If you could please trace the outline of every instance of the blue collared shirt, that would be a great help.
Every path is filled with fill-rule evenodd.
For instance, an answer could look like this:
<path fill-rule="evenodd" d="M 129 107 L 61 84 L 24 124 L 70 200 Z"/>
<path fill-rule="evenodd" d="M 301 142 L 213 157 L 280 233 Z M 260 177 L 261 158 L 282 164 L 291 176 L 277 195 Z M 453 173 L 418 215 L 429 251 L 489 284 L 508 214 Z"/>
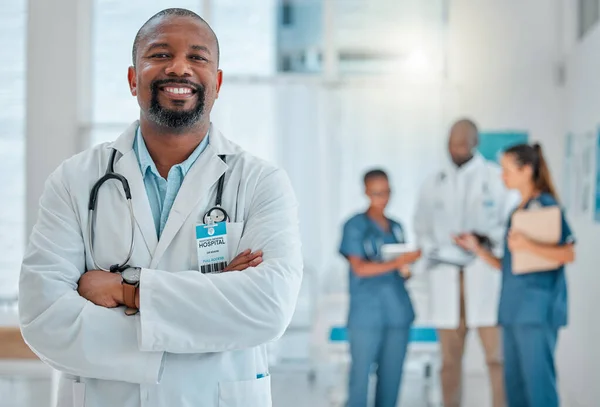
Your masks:
<path fill-rule="evenodd" d="M 154 162 L 149 153 L 146 145 L 142 136 L 139 126 L 136 135 L 136 140 L 134 141 L 133 148 L 139 163 L 154 221 L 158 237 L 160 238 L 166 224 L 171 209 L 181 186 L 186 175 L 197 159 L 207 146 L 209 142 L 208 133 L 199 145 L 185 161 L 172 167 L 168 173 L 167 180 L 160 175 Z"/>

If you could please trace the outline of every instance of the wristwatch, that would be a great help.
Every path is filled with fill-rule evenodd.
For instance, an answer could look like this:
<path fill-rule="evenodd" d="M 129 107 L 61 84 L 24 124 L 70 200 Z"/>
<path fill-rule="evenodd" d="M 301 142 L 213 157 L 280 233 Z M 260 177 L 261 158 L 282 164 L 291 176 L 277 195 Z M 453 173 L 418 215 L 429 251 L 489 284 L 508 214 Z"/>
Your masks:
<path fill-rule="evenodd" d="M 125 312 L 128 315 L 135 315 L 138 311 L 137 307 L 135 303 L 136 294 L 139 286 L 141 275 L 141 267 L 128 267 L 121 273 L 122 277 L 123 297 L 124 304 L 127 308 Z"/>

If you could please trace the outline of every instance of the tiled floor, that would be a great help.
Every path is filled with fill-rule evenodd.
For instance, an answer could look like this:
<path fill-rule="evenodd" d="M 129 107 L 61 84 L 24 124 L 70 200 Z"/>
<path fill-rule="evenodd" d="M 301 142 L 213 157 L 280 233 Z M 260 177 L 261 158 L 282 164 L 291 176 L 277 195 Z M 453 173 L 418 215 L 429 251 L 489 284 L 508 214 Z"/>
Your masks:
<path fill-rule="evenodd" d="M 332 404 L 328 402 L 327 393 L 317 384 L 311 386 L 304 373 L 273 374 L 273 407 L 342 407 L 338 404 Z M 489 386 L 485 377 L 473 376 L 465 378 L 465 386 L 463 407 L 486 407 L 491 406 L 489 395 Z M 437 405 L 428 404 L 425 394 L 424 381 L 413 376 L 405 378 L 400 402 L 397 407 L 442 407 Z"/>
<path fill-rule="evenodd" d="M 272 373 L 273 385 L 273 407 L 333 407 L 334 405 L 328 403 L 328 398 L 325 390 L 318 380 L 312 385 L 308 379 L 307 374 L 303 372 L 278 369 Z M 14 379 L 3 377 L 0 381 L 0 407 L 49 407 L 49 400 L 50 384 L 48 380 L 40 379 Z M 465 382 L 465 401 L 462 407 L 489 407 L 488 388 L 487 381 L 482 377 L 468 377 Z M 398 407 L 429 407 L 423 396 L 423 381 L 415 377 L 407 377 L 403 385 L 402 399 Z"/>

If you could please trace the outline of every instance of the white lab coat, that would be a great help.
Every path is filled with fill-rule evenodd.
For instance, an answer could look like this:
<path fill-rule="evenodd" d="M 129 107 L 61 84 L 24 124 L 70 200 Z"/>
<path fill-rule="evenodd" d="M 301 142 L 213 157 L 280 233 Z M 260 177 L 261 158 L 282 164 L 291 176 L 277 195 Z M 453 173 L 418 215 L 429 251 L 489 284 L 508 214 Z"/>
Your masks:
<path fill-rule="evenodd" d="M 503 249 L 503 239 L 508 215 L 517 202 L 518 197 L 507 191 L 502 182 L 500 168 L 494 163 L 485 160 L 481 155 L 477 155 L 460 169 L 448 164 L 445 169 L 437 172 L 427 179 L 421 191 L 414 221 L 415 232 L 418 242 L 424 253 L 424 259 L 421 265 L 426 270 L 429 283 L 429 323 L 438 328 L 453 329 L 458 327 L 460 319 L 459 267 L 428 261 L 426 256 L 436 249 L 440 249 L 452 245 L 451 235 L 460 233 L 475 231 L 489 236 L 493 242 L 496 255 L 501 256 Z M 466 323 L 470 327 L 495 326 L 497 322 L 497 316 L 501 279 L 501 273 L 479 259 L 475 259 L 464 269 Z"/>
<path fill-rule="evenodd" d="M 291 320 L 302 279 L 302 263 L 296 199 L 288 178 L 282 170 L 252 156 L 211 128 L 210 143 L 187 174 L 172 208 L 162 236 L 158 240 L 139 165 L 132 147 L 137 121 L 116 142 L 97 146 L 67 160 L 49 177 L 40 204 L 39 218 L 33 230 L 23 263 L 20 281 L 20 322 L 25 341 L 42 360 L 63 373 L 60 385 L 59 406 L 182 407 L 271 407 L 270 376 L 256 378 L 268 372 L 266 344 L 280 337 Z M 126 317 L 122 308 L 108 309 L 97 306 L 77 295 L 77 283 L 84 270 L 93 268 L 87 235 L 88 203 L 90 188 L 104 174 L 112 147 L 118 150 L 115 171 L 129 179 L 136 221 L 134 253 L 129 265 L 143 267 L 140 288 L 140 314 Z M 210 275 L 198 273 L 195 227 L 215 201 L 217 180 L 225 171 L 226 177 L 222 203 L 232 219 L 228 227 L 242 237 L 228 243 L 239 252 L 248 249 L 264 251 L 263 264 L 244 271 Z M 105 266 L 125 259 L 129 247 L 130 231 L 128 210 L 120 184 L 110 181 L 101 188 L 96 223 L 95 252 L 100 264 Z M 84 405 L 72 396 L 83 388 L 85 392 Z M 219 157 L 220 153 L 228 156 L 226 165 Z"/>

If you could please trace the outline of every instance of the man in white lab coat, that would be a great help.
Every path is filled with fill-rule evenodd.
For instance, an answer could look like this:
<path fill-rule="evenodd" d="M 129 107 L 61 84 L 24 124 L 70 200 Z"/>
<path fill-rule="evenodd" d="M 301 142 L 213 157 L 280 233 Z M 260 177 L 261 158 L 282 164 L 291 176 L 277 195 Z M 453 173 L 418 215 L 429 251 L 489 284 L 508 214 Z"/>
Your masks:
<path fill-rule="evenodd" d="M 500 336 L 497 326 L 497 313 L 500 285 L 500 273 L 462 250 L 455 241 L 463 233 L 475 233 L 498 254 L 502 251 L 502 240 L 508 213 L 515 200 L 503 186 L 499 166 L 484 159 L 476 150 L 478 143 L 478 129 L 472 121 L 465 119 L 455 123 L 451 129 L 448 146 L 452 163 L 435 172 L 423 185 L 414 222 L 415 232 L 422 250 L 429 279 L 431 323 L 437 328 L 441 345 L 443 361 L 441 375 L 444 403 L 445 407 L 459 407 L 461 402 L 462 362 L 466 334 L 469 328 L 477 328 L 485 352 L 493 396 L 493 407 L 505 406 L 504 395 Z"/>
<path fill-rule="evenodd" d="M 133 44 L 133 63 L 128 75 L 130 90 L 140 103 L 140 117 L 114 142 L 96 146 L 65 161 L 49 178 L 40 201 L 40 209 L 22 265 L 19 300 L 21 329 L 26 342 L 41 359 L 61 372 L 58 400 L 59 407 L 168 407 L 172 406 L 271 407 L 270 379 L 266 344 L 280 337 L 291 320 L 302 279 L 302 262 L 296 200 L 286 173 L 252 156 L 225 138 L 210 122 L 210 113 L 222 83 L 217 38 L 205 21 L 186 9 L 168 9 L 152 17 L 140 30 Z M 113 177 L 96 191 L 93 186 L 106 174 Z M 133 219 L 126 199 L 130 190 Z"/>

